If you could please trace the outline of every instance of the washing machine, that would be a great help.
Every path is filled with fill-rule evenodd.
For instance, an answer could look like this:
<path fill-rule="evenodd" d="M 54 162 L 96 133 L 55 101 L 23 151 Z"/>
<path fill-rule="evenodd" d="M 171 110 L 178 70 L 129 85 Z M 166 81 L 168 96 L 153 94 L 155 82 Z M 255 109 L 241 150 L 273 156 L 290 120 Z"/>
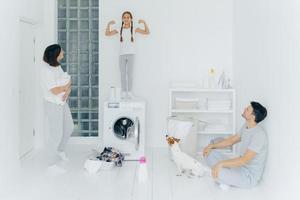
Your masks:
<path fill-rule="evenodd" d="M 142 156 L 144 156 L 145 148 L 145 112 L 146 106 L 145 102 L 140 100 L 141 101 L 124 101 L 109 103 L 111 102 L 104 102 L 104 115 L 103 138 L 103 142 L 104 146 L 110 146 L 115 148 L 121 151 L 125 156 L 125 160 L 138 160 Z"/>

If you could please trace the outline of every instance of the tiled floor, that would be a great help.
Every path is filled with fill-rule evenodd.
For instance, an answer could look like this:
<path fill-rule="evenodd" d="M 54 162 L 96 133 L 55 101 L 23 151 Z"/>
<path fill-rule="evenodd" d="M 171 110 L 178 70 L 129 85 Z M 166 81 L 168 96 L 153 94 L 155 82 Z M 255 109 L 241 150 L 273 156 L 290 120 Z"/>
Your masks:
<path fill-rule="evenodd" d="M 109 200 L 192 200 L 200 199 L 205 200 L 230 200 L 265 199 L 263 187 L 259 186 L 252 189 L 240 189 L 232 188 L 228 191 L 223 191 L 214 183 L 210 177 L 195 178 L 189 178 L 185 176 L 179 177 L 176 176 L 175 167 L 174 163 L 169 160 L 167 149 L 153 149 L 147 153 L 149 178 L 147 183 L 141 185 L 137 180 L 137 175 L 138 163 L 133 161 L 127 162 L 120 168 L 115 168 L 110 171 L 101 171 L 95 175 L 91 175 L 86 173 L 83 168 L 84 161 L 95 147 L 79 145 L 70 145 L 67 151 L 71 161 L 63 166 L 68 170 L 66 174 L 55 176 L 47 174 L 44 155 L 42 151 L 36 152 L 22 163 L 22 177 L 16 186 L 8 188 L 6 195 L 0 196 L 1 200 L 72 200 L 98 200 L 102 199 Z"/>

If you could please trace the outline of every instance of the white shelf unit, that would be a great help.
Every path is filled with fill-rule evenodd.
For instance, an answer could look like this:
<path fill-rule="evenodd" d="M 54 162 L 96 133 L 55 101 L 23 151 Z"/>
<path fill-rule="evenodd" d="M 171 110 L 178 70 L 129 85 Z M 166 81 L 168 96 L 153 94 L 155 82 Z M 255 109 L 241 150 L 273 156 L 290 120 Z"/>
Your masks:
<path fill-rule="evenodd" d="M 172 109 L 171 112 L 174 113 L 231 113 L 234 111 L 232 110 L 208 110 L 192 109 Z"/>
<path fill-rule="evenodd" d="M 235 122 L 236 114 L 236 104 L 235 89 L 209 89 L 187 88 L 170 88 L 169 91 L 169 116 L 175 116 L 182 117 L 191 118 L 195 120 L 207 122 L 205 127 L 201 127 L 197 122 L 196 126 L 196 130 L 198 145 L 197 151 L 201 151 L 210 141 L 212 139 L 219 137 L 227 137 L 235 134 L 236 126 Z M 226 149 L 220 151 L 231 154 L 235 153 L 235 148 L 231 149 Z M 214 106 L 214 103 L 218 105 Z"/>

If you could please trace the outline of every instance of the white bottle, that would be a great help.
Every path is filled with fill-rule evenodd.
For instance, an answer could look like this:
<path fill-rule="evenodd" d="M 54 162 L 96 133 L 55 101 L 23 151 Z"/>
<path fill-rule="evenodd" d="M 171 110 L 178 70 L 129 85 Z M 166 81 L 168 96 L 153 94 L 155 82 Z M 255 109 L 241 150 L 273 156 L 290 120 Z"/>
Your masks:
<path fill-rule="evenodd" d="M 112 86 L 110 87 L 110 91 L 109 102 L 111 103 L 115 103 L 116 101 L 116 88 Z"/>
<path fill-rule="evenodd" d="M 116 87 L 116 102 L 119 102 L 121 98 L 121 88 L 120 87 Z"/>
<path fill-rule="evenodd" d="M 216 72 L 215 67 L 214 69 L 213 67 L 209 69 L 209 74 L 208 85 L 210 86 L 207 86 L 211 89 L 215 89 L 216 87 L 216 83 L 215 76 Z"/>
<path fill-rule="evenodd" d="M 148 178 L 147 166 L 146 161 L 146 159 L 143 155 L 141 158 L 140 156 L 139 162 L 138 177 L 138 181 L 141 182 L 146 182 Z"/>

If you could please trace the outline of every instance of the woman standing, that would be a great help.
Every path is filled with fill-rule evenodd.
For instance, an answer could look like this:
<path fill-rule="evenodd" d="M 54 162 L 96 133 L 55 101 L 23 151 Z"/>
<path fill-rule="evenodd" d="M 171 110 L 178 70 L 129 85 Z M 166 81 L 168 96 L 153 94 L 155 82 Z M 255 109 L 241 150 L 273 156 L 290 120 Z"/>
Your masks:
<path fill-rule="evenodd" d="M 121 98 L 132 98 L 132 76 L 133 72 L 134 58 L 136 53 L 135 42 L 135 33 L 146 35 L 150 34 L 149 29 L 145 21 L 140 19 L 138 23 L 144 25 L 144 29 L 138 28 L 134 29 L 133 20 L 133 16 L 129 11 L 125 11 L 122 15 L 122 24 L 119 32 L 115 29 L 111 30 L 111 26 L 116 23 L 114 20 L 110 21 L 107 26 L 105 34 L 107 36 L 113 36 L 120 33 L 120 42 L 119 65 L 121 73 L 121 87 L 122 91 Z"/>
<path fill-rule="evenodd" d="M 54 44 L 49 46 L 45 49 L 43 59 L 48 65 L 43 66 L 42 73 L 42 83 L 44 92 L 45 106 L 45 110 L 48 120 L 49 129 L 47 142 L 46 142 L 49 155 L 49 164 L 48 162 L 50 168 L 59 172 L 64 172 L 64 169 L 57 166 L 58 158 L 63 161 L 69 161 L 65 153 L 65 149 L 68 141 L 73 131 L 74 127 L 73 121 L 69 106 L 66 102 L 68 98 L 71 91 L 71 80 L 65 81 L 66 73 L 62 69 L 60 65 L 60 61 L 64 58 L 64 53 L 59 44 Z"/>

